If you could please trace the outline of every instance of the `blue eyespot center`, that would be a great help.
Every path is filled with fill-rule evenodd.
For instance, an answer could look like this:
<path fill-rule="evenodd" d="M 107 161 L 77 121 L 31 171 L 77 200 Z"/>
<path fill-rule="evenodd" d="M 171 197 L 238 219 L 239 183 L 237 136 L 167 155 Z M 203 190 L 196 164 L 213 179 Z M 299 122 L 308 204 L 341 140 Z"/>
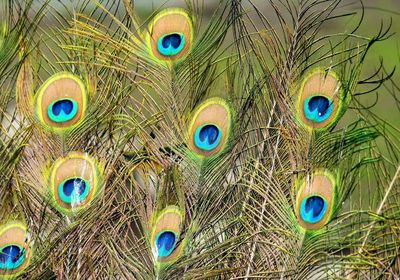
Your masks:
<path fill-rule="evenodd" d="M 7 245 L 7 246 L 0 248 L 0 269 L 8 270 L 12 270 L 18 268 L 23 262 L 25 258 L 25 252 L 23 248 L 17 245 Z"/>
<path fill-rule="evenodd" d="M 69 178 L 61 183 L 59 186 L 58 193 L 61 200 L 66 203 L 70 204 L 75 203 L 73 204 L 78 204 L 85 200 L 89 193 L 89 183 L 85 180 L 81 178 Z"/>
<path fill-rule="evenodd" d="M 157 235 L 155 243 L 157 250 L 158 257 L 165 257 L 169 256 L 172 252 L 174 250 L 177 239 L 175 233 L 171 231 L 164 231 Z"/>
<path fill-rule="evenodd" d="M 309 196 L 303 199 L 301 203 L 300 210 L 301 217 L 305 222 L 310 223 L 316 223 L 322 220 L 326 212 L 327 207 L 327 203 L 323 197 L 316 195 L 312 195 L 314 196 Z"/>
<path fill-rule="evenodd" d="M 157 48 L 160 53 L 165 56 L 173 56 L 179 54 L 183 49 L 185 45 L 185 38 L 183 34 L 179 33 L 172 33 L 164 35 L 160 38 L 159 39 L 157 43 Z"/>
<path fill-rule="evenodd" d="M 333 104 L 331 100 L 324 96 L 323 96 L 315 95 L 317 96 L 312 96 L 306 99 L 304 103 L 304 110 L 305 116 L 308 120 L 319 123 L 324 121 L 328 119 L 331 115 L 333 110 Z"/>
<path fill-rule="evenodd" d="M 76 115 L 78 111 L 78 105 L 76 101 L 72 99 L 66 98 L 62 99 L 60 99 L 53 102 L 49 105 L 48 110 L 48 117 L 53 121 L 59 123 L 65 122 L 70 120 L 74 118 Z"/>
<path fill-rule="evenodd" d="M 207 124 L 197 128 L 195 132 L 194 139 L 195 146 L 201 150 L 210 151 L 214 149 L 220 144 L 222 136 L 222 132 L 220 128 L 213 124 Z"/>

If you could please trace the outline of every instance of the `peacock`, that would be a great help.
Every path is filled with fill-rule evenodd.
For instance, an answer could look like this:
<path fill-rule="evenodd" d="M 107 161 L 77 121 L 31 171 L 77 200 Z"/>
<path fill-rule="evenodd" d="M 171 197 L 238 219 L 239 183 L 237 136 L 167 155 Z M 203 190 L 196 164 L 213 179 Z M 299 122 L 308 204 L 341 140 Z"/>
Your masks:
<path fill-rule="evenodd" d="M 383 60 L 371 58 L 371 50 L 393 36 L 392 21 L 386 20 L 365 35 L 366 9 L 362 1 L 349 12 L 349 0 L 226 0 L 210 1 L 186 0 L 179 4 L 167 2 L 159 5 L 127 0 L 108 1 L 92 0 L 57 1 L 41 0 L 4 0 L 1 5 L 0 32 L 0 116 L 1 120 L 0 209 L 0 279 L 392 279 L 398 279 L 400 272 L 400 109 L 400 87 L 395 70 Z M 385 110 L 378 110 L 380 98 L 387 100 Z"/>

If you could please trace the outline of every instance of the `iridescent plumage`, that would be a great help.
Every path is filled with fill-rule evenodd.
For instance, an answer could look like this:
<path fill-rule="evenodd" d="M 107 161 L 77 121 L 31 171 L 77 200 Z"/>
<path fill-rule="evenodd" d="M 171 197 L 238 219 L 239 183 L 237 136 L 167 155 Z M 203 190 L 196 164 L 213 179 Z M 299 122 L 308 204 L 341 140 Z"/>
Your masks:
<path fill-rule="evenodd" d="M 52 2 L 8 0 L 1 6 L 4 16 L 0 18 L 0 117 L 1 121 L 0 162 L 0 276 L 5 278 L 40 279 L 396 279 L 400 269 L 399 246 L 400 140 L 398 123 L 387 120 L 385 114 L 370 106 L 370 93 L 377 92 L 389 99 L 393 116 L 399 116 L 399 89 L 394 74 L 381 64 L 373 75 L 369 74 L 371 47 L 388 38 L 390 26 L 364 37 L 358 33 L 364 17 L 357 23 L 349 22 L 345 29 L 336 24 L 348 19 L 341 9 L 348 8 L 343 0 L 311 1 L 266 1 L 260 4 L 238 0 L 204 3 L 214 11 L 208 14 L 200 1 L 187 1 L 175 7 L 168 4 L 152 8 L 151 13 L 144 15 L 135 1 L 95 1 L 83 0 L 57 5 Z M 363 15 L 362 5 L 355 10 Z"/>

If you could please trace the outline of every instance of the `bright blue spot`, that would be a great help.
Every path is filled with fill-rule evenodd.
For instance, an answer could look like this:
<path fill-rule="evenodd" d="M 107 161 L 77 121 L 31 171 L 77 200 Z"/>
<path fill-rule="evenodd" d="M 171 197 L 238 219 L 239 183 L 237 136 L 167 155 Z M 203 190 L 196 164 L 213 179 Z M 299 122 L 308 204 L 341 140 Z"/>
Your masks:
<path fill-rule="evenodd" d="M 170 231 L 164 231 L 157 235 L 156 240 L 157 241 L 155 241 L 157 249 L 158 257 L 166 257 L 170 255 L 174 249 L 175 248 L 176 240 L 176 234 Z"/>
<path fill-rule="evenodd" d="M 160 53 L 165 56 L 172 56 L 176 55 L 180 52 L 181 52 L 185 45 L 185 38 L 183 34 L 179 33 L 171 33 L 165 35 L 160 38 L 159 39 L 157 43 L 157 48 Z"/>
<path fill-rule="evenodd" d="M 79 203 L 83 201 L 87 196 L 89 192 L 89 186 L 88 182 L 83 179 L 79 178 L 70 178 L 61 183 L 58 190 L 59 196 L 62 201 L 66 203 Z"/>
<path fill-rule="evenodd" d="M 64 111 L 66 115 L 71 113 L 73 108 L 73 104 L 72 101 L 68 100 L 58 100 L 53 104 L 52 111 L 54 115 L 59 115 L 61 111 Z"/>
<path fill-rule="evenodd" d="M 194 137 L 194 142 L 197 148 L 201 149 L 202 150 L 208 151 L 212 150 L 218 146 L 220 142 L 222 137 L 222 133 L 220 129 L 215 125 L 211 124 L 207 124 L 202 126 L 201 126 L 196 129 Z"/>
<path fill-rule="evenodd" d="M 17 245 L 9 245 L 0 249 L 0 269 L 8 270 L 12 270 L 18 268 L 23 262 L 25 257 L 25 253 L 23 248 Z"/>
<path fill-rule="evenodd" d="M 308 98 L 307 98 L 304 103 L 304 112 L 307 119 L 318 123 L 322 122 L 329 118 L 332 113 L 333 109 L 333 103 L 327 97 L 323 96 L 312 96 Z"/>
<path fill-rule="evenodd" d="M 78 106 L 77 102 L 71 99 L 67 98 L 63 99 L 61 99 L 57 100 L 50 104 L 48 108 L 48 117 L 53 121 L 59 123 L 68 121 L 74 118 L 76 115 L 78 111 Z"/>
<path fill-rule="evenodd" d="M 301 203 L 300 210 L 301 217 L 305 222 L 310 223 L 316 223 L 320 221 L 322 219 L 326 212 L 327 204 L 325 200 L 320 196 L 314 195 L 315 196 L 310 196 L 303 199 Z"/>

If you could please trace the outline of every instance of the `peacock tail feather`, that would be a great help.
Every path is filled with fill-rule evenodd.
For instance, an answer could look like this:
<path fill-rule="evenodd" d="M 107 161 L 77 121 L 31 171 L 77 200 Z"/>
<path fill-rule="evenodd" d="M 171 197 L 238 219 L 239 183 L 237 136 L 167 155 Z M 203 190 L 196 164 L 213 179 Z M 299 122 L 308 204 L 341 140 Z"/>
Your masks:
<path fill-rule="evenodd" d="M 144 5 L 152 8 L 144 12 L 139 1 L 118 0 L 38 1 L 7 0 L 0 4 L 0 157 L 0 279 L 17 279 L 398 279 L 400 272 L 400 165 L 399 88 L 396 71 L 372 56 L 374 48 L 390 38 L 395 27 L 383 20 L 380 27 L 363 32 L 366 22 L 371 21 L 362 2 L 354 7 L 344 0 L 311 0 L 259 1 L 225 0 L 213 1 L 185 0 L 180 4 Z M 379 110 L 378 96 L 387 100 L 385 110 Z"/>

